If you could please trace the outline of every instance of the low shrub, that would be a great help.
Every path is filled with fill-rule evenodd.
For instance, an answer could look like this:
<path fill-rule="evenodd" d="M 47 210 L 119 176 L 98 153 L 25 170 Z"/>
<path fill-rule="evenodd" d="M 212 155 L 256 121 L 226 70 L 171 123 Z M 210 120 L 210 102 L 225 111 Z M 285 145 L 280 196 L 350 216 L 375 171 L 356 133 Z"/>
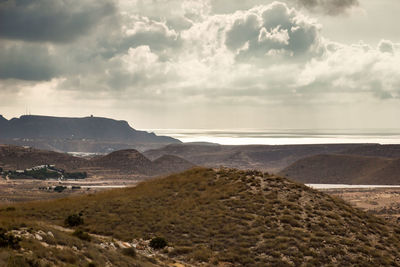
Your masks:
<path fill-rule="evenodd" d="M 54 188 L 54 192 L 55 191 L 59 193 L 63 192 L 66 188 L 67 190 L 67 187 L 65 186 L 57 186 Z"/>
<path fill-rule="evenodd" d="M 64 222 L 66 226 L 68 226 L 72 227 L 82 225 L 84 223 L 83 219 L 80 215 L 76 214 L 72 214 L 67 217 Z"/>
<path fill-rule="evenodd" d="M 136 256 L 136 252 L 135 248 L 131 247 L 127 248 L 123 248 L 122 250 L 122 254 L 135 258 Z"/>
<path fill-rule="evenodd" d="M 196 260 L 196 261 L 203 262 L 208 262 L 212 254 L 212 251 L 209 249 L 205 247 L 198 247 L 191 253 L 190 257 Z"/>
<path fill-rule="evenodd" d="M 169 256 L 173 257 L 178 256 L 179 256 L 191 253 L 193 250 L 193 248 L 189 246 L 177 246 L 179 247 L 175 247 L 170 253 L 169 251 Z"/>
<path fill-rule="evenodd" d="M 89 234 L 80 229 L 78 229 L 74 231 L 73 234 L 75 236 L 82 240 L 89 241 L 91 240 L 91 238 Z"/>
<path fill-rule="evenodd" d="M 13 249 L 19 249 L 20 247 L 19 242 L 22 240 L 10 233 L 7 233 L 6 229 L 0 228 L 0 247 L 7 247 Z"/>
<path fill-rule="evenodd" d="M 156 237 L 151 240 L 149 245 L 154 249 L 161 249 L 167 246 L 168 244 L 166 240 L 164 238 L 160 237 Z"/>
<path fill-rule="evenodd" d="M 32 259 L 25 258 L 24 256 L 20 255 L 10 255 L 10 256 L 7 261 L 7 267 L 33 267 L 40 266 L 38 262 L 36 260 Z"/>

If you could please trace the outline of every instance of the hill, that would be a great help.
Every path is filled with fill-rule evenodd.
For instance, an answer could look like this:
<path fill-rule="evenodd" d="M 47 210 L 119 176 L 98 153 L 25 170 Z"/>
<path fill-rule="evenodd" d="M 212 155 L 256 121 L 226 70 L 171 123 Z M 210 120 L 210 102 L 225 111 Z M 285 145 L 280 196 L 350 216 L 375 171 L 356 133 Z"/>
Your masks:
<path fill-rule="evenodd" d="M 141 174 L 150 175 L 154 174 L 153 166 L 151 161 L 145 157 L 139 152 L 133 149 L 127 150 L 121 150 L 113 152 L 107 155 L 94 158 L 90 160 L 90 164 L 95 167 L 103 169 L 112 169 L 120 173 L 126 173 Z"/>
<path fill-rule="evenodd" d="M 95 117 L 72 118 L 60 117 L 40 116 L 27 115 L 7 120 L 3 117 L 0 118 L 0 142 L 5 143 L 19 145 L 26 145 L 38 148 L 68 152 L 108 152 L 124 148 L 148 149 L 174 143 L 180 143 L 180 141 L 171 137 L 161 136 L 131 128 L 126 121 L 119 121 L 107 118 Z"/>
<path fill-rule="evenodd" d="M 196 166 L 188 161 L 175 156 L 166 155 L 152 161 L 147 158 L 135 149 L 128 149 L 115 151 L 103 156 L 97 156 L 89 159 L 77 157 L 64 153 L 36 149 L 28 147 L 23 147 L 7 145 L 0 145 L 0 167 L 6 170 L 22 170 L 36 166 L 41 165 L 49 164 L 68 171 L 74 171 L 87 172 L 90 176 L 103 177 L 130 176 L 148 176 L 163 175 L 183 171 Z"/>
<path fill-rule="evenodd" d="M 353 155 L 366 156 L 378 157 L 393 158 L 400 158 L 400 145 L 396 145 L 396 144 L 389 145 L 371 144 L 372 145 L 353 147 L 351 148 L 342 152 L 341 154 Z"/>
<path fill-rule="evenodd" d="M 5 119 L 1 114 L 0 117 L 0 127 L 5 127 L 6 124 L 7 126 L 8 121 L 9 120 Z"/>
<path fill-rule="evenodd" d="M 161 179 L 146 181 L 135 187 L 108 191 L 96 194 L 45 202 L 25 203 L 11 207 L 4 206 L 1 210 L 0 225 L 4 228 L 20 231 L 29 226 L 33 235 L 39 234 L 39 228 L 46 233 L 50 227 L 58 229 L 69 215 L 80 213 L 83 221 L 82 230 L 89 233 L 93 240 L 82 241 L 69 235 L 69 242 L 65 237 L 53 236 L 39 241 L 27 236 L 21 244 L 24 250 L 0 249 L 0 260 L 19 255 L 25 259 L 41 263 L 51 258 L 56 265 L 70 263 L 81 266 L 90 262 L 103 266 L 105 252 L 98 260 L 95 256 L 101 253 L 103 247 L 116 246 L 113 252 L 122 254 L 123 250 L 118 244 L 135 245 L 139 256 L 145 255 L 160 267 L 175 262 L 175 266 L 376 266 L 398 266 L 400 228 L 386 223 L 381 219 L 354 208 L 341 200 L 285 179 L 256 171 L 240 171 L 228 169 L 217 170 L 198 168 Z M 156 236 L 164 237 L 169 244 L 167 249 L 156 251 L 147 248 L 148 240 Z M 109 266 L 119 266 L 115 258 L 109 256 Z M 60 251 L 69 257 L 68 263 L 59 258 Z M 105 244 L 97 240 L 109 235 L 110 241 Z M 53 252 L 49 255 L 42 252 L 47 247 Z M 96 255 L 92 251 L 94 247 L 98 247 Z M 121 256 L 121 260 L 126 260 L 126 256 Z M 76 248 L 71 247 L 80 241 Z"/>
<path fill-rule="evenodd" d="M 87 165 L 87 160 L 82 158 L 72 156 L 68 154 L 64 153 L 60 153 L 52 151 L 42 150 L 29 147 L 25 147 L 9 145 L 0 145 L 0 166 L 4 169 L 10 170 L 25 169 L 40 165 L 49 164 L 54 164 L 58 167 L 67 170 L 76 170 L 83 167 Z"/>
<path fill-rule="evenodd" d="M 278 172 L 292 163 L 301 158 L 313 155 L 322 154 L 343 152 L 353 148 L 370 146 L 365 144 L 334 144 L 312 145 L 244 145 L 236 146 L 230 145 L 192 144 L 171 144 L 161 148 L 149 150 L 144 152 L 145 156 L 153 160 L 164 155 L 174 155 L 187 160 L 197 165 L 211 167 L 218 167 L 223 166 L 231 168 L 246 169 L 255 169 L 272 172 Z"/>
<path fill-rule="evenodd" d="M 153 161 L 153 165 L 156 170 L 157 170 L 158 174 L 168 174 L 181 172 L 192 168 L 196 166 L 192 163 L 186 160 L 176 156 L 170 155 L 165 155 Z"/>
<path fill-rule="evenodd" d="M 332 154 L 330 155 L 318 155 L 304 158 L 297 161 L 280 172 L 279 174 L 294 180 L 304 183 L 341 184 L 357 184 L 396 185 L 400 184 L 400 159 L 377 157 L 372 157 L 352 155 L 338 155 Z"/>

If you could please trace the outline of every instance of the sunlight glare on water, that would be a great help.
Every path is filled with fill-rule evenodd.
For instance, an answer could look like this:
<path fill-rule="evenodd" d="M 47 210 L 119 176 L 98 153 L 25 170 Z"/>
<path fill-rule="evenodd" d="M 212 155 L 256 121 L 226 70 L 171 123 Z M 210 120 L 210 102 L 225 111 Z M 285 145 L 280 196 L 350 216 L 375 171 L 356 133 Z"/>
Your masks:
<path fill-rule="evenodd" d="M 185 143 L 190 142 L 204 142 L 215 143 L 225 145 L 248 145 L 255 144 L 274 145 L 297 144 L 324 144 L 347 143 L 369 143 L 392 144 L 400 144 L 400 129 L 381 129 L 377 130 L 373 129 L 364 130 L 354 129 L 325 129 L 321 130 L 299 129 L 276 130 L 272 129 L 244 129 L 224 130 L 212 129 L 214 130 L 194 129 L 146 129 L 159 135 L 167 135 L 178 139 Z"/>

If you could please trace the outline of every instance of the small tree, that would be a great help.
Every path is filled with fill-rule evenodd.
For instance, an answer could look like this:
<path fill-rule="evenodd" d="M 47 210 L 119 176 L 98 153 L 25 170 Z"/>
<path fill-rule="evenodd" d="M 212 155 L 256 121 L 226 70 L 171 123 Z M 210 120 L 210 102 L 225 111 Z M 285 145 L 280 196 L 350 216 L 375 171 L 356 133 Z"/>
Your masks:
<path fill-rule="evenodd" d="M 63 192 L 66 188 L 67 190 L 67 187 L 65 186 L 57 186 L 54 188 L 54 192 L 55 191 L 59 193 Z"/>
<path fill-rule="evenodd" d="M 80 215 L 76 214 L 72 214 L 67 217 L 64 222 L 65 224 L 66 225 L 72 227 L 82 225 L 84 223 L 83 219 Z"/>
<path fill-rule="evenodd" d="M 7 233 L 6 229 L 0 228 L 0 247 L 8 247 L 12 249 L 19 249 L 20 247 L 19 242 L 22 240 L 18 237 L 17 237 L 10 233 Z"/>
<path fill-rule="evenodd" d="M 149 245 L 154 249 L 162 249 L 169 244 L 167 242 L 164 238 L 160 237 L 156 237 L 151 240 Z"/>

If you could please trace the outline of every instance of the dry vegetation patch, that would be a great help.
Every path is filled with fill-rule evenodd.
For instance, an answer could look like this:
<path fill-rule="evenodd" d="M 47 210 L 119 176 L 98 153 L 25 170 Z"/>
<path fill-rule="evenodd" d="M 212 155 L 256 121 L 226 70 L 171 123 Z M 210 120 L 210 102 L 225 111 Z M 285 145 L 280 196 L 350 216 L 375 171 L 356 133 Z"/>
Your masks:
<path fill-rule="evenodd" d="M 333 265 L 340 266 L 351 265 L 374 266 L 398 265 L 397 256 L 400 252 L 399 229 L 374 216 L 352 207 L 340 199 L 325 194 L 285 179 L 257 171 L 241 171 L 229 169 L 211 169 L 198 168 L 165 178 L 143 182 L 136 187 L 108 191 L 95 194 L 51 201 L 15 205 L 15 210 L 7 211 L 3 207 L 0 214 L 9 214 L 11 218 L 20 218 L 43 221 L 50 224 L 63 225 L 65 218 L 72 214 L 81 214 L 84 223 L 79 226 L 82 231 L 94 235 L 109 236 L 127 243 L 136 240 L 148 240 L 161 235 L 168 243 L 169 247 L 159 251 L 159 259 L 170 259 L 192 265 L 209 264 L 230 264 L 248 266 L 314 266 Z M 93 243 L 78 238 L 69 234 L 67 238 L 82 246 Z M 124 259 L 135 259 L 125 254 Z"/>

